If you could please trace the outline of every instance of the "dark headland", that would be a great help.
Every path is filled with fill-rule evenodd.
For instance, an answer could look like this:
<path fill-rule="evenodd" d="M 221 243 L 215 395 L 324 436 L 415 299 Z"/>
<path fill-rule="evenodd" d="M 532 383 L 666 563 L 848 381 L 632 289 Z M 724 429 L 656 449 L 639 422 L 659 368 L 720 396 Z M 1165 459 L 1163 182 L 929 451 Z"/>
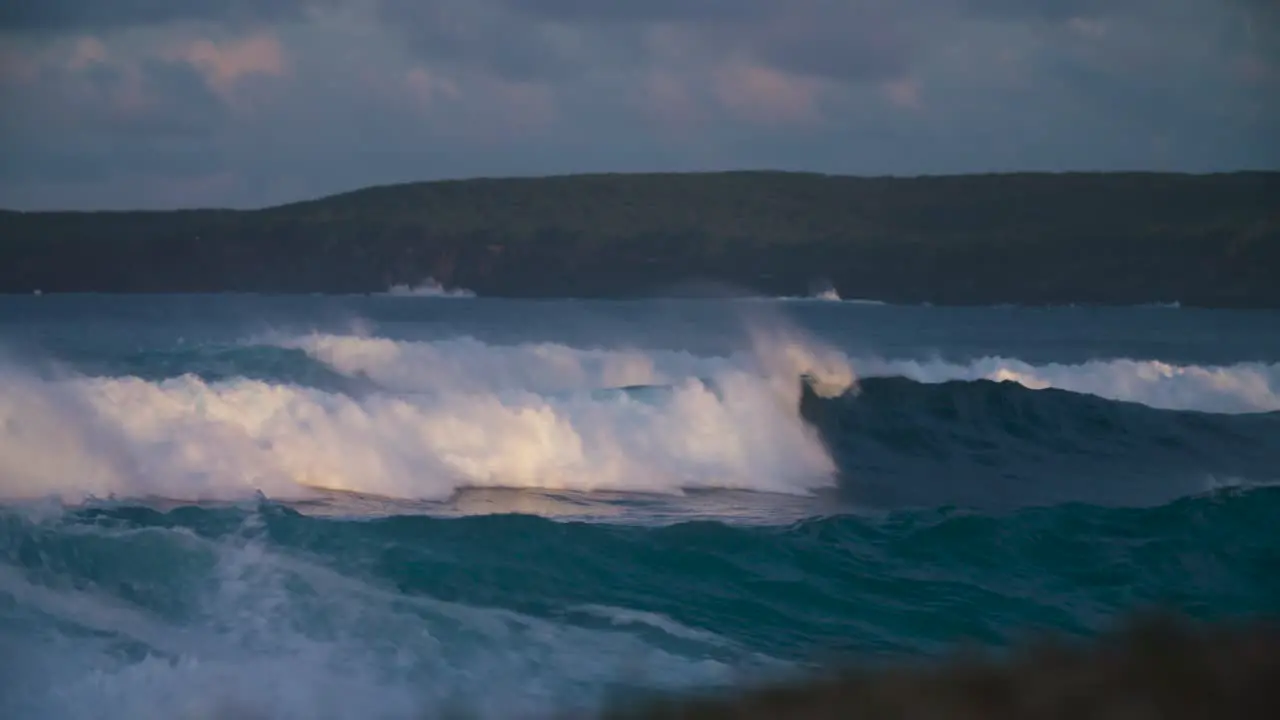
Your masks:
<path fill-rule="evenodd" d="M 960 304 L 1137 304 L 1176 301 L 1189 306 L 1280 307 L 1280 171 L 1202 175 L 1143 173 L 1006 174 L 904 178 L 870 178 L 775 172 L 730 172 L 695 174 L 623 174 L 430 182 L 370 188 L 327 198 L 257 210 L 194 210 L 155 212 L 0 212 L 0 292 L 184 292 L 339 293 L 380 292 L 395 284 L 415 284 L 428 277 L 490 297 L 620 297 L 671 294 L 710 281 L 765 295 L 804 295 L 817 283 L 830 282 L 842 296 L 909 303 Z"/>

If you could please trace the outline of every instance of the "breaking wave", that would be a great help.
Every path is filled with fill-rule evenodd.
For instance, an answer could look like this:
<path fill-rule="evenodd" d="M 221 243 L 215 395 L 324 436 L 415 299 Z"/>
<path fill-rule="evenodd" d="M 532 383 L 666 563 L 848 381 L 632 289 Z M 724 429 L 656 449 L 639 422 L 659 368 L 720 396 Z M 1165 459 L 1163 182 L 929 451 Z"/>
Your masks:
<path fill-rule="evenodd" d="M 750 366 L 763 358 L 786 379 L 794 374 L 813 373 L 836 388 L 852 385 L 855 377 L 903 377 L 924 383 L 984 380 L 1013 382 L 1033 390 L 1053 388 L 1163 409 L 1227 413 L 1270 412 L 1280 410 L 1280 364 L 1252 362 L 1218 366 L 1182 365 L 1153 360 L 1111 359 L 1072 364 L 1032 364 L 1014 358 L 986 357 L 963 363 L 929 360 L 853 357 L 761 336 L 754 350 L 729 357 L 705 357 L 682 351 L 627 351 L 574 348 L 550 342 L 493 347 L 471 338 L 418 342 L 354 336 L 318 334 L 278 341 L 281 346 L 297 349 L 348 376 L 365 376 L 390 389 L 406 391 L 509 388 L 559 393 L 576 388 L 665 384 L 684 377 L 709 375 L 727 368 Z"/>
<path fill-rule="evenodd" d="M 1016 359 L 986 358 L 969 363 L 855 358 L 799 336 L 758 333 L 751 348 L 725 356 L 701 356 L 682 351 L 577 348 L 553 343 L 493 345 L 468 337 L 429 341 L 318 334 L 279 338 L 228 348 L 185 351 L 180 362 L 149 355 L 124 375 L 40 374 L 12 366 L 0 372 L 0 497 L 156 496 L 183 500 L 236 499 L 259 491 L 276 498 L 302 498 L 320 491 L 343 491 L 414 500 L 440 500 L 464 488 L 494 487 L 551 490 L 677 493 L 704 488 L 797 494 L 838 487 L 902 497 L 920 496 L 924 477 L 973 475 L 940 495 L 976 501 L 998 493 L 991 479 L 1034 475 L 1041 479 L 1004 491 L 1009 497 L 1092 498 L 1083 480 L 1046 481 L 1060 468 L 1098 477 L 1094 485 L 1137 490 L 1142 484 L 1115 482 L 1117 453 L 1130 457 L 1136 473 L 1191 492 L 1231 476 L 1269 481 L 1276 461 L 1266 441 L 1280 408 L 1280 368 L 1258 362 L 1208 368 L 1124 359 L 1034 366 Z M 197 357 L 216 358 L 217 372 L 201 373 Z M 986 392 L 988 380 L 1018 389 Z M 1065 391 L 1071 402 L 1031 390 Z M 143 371 L 177 366 L 180 373 Z"/>
<path fill-rule="evenodd" d="M 1271 612 L 1277 605 L 1275 516 L 1280 505 L 1280 365 L 1264 363 L 1182 364 L 1123 357 L 1072 363 L 1032 363 L 1015 356 L 973 358 L 967 328 L 947 328 L 959 344 L 888 341 L 890 347 L 940 347 L 948 358 L 854 356 L 800 333 L 769 307 L 745 307 L 746 332 L 719 333 L 722 309 L 684 325 L 686 307 L 599 308 L 286 298 L 273 300 L 50 298 L 9 311 L 4 340 L 18 359 L 0 363 L 0 718 L 579 717 L 647 693 L 705 692 L 803 673 L 822 663 L 942 653 L 962 637 L 1000 648 L 1031 627 L 1091 635 L 1119 614 L 1152 603 L 1208 619 Z M 824 335 L 864 347 L 842 311 L 815 304 L 792 309 L 823 316 Z M 1240 330 L 1221 352 L 1185 354 L 1197 358 L 1277 357 Z M 1048 346 L 1018 342 L 1041 358 L 1081 357 L 1091 350 L 1057 338 Z"/>
<path fill-rule="evenodd" d="M 386 295 L 398 297 L 462 298 L 472 298 L 476 297 L 475 293 L 464 288 L 447 288 L 433 278 L 428 278 L 416 285 L 400 284 L 393 285 L 387 290 Z"/>
<path fill-rule="evenodd" d="M 935 383 L 953 380 L 970 381 L 977 380 L 1010 381 L 1031 389 L 1053 388 L 1172 410 L 1194 410 L 1217 413 L 1270 412 L 1280 410 L 1280 364 L 1249 362 L 1220 366 L 1181 365 L 1158 361 L 1126 359 L 1097 360 L 1076 364 L 1052 364 L 1035 365 L 1013 358 L 987 357 L 965 363 L 957 363 L 940 360 L 887 360 L 875 358 L 854 360 L 852 364 L 861 376 L 900 376 L 926 383 Z"/>
<path fill-rule="evenodd" d="M 11 368 L 0 379 L 0 495 L 8 497 L 109 495 L 221 500 L 261 490 L 274 497 L 296 497 L 318 489 L 361 492 L 406 499 L 442 499 L 461 487 L 485 487 L 672 492 L 695 488 L 728 488 L 797 494 L 833 484 L 835 469 L 819 437 L 798 413 L 802 375 L 829 396 L 849 389 L 853 378 L 840 355 L 786 343 L 762 345 L 759 353 L 717 360 L 629 353 L 596 353 L 553 346 L 490 347 L 467 341 L 415 345 L 347 338 L 318 339 L 300 343 L 341 371 L 371 376 L 378 385 L 361 392 L 344 392 L 279 381 L 242 378 L 211 380 L 190 374 L 161 379 L 133 377 L 41 377 Z"/>

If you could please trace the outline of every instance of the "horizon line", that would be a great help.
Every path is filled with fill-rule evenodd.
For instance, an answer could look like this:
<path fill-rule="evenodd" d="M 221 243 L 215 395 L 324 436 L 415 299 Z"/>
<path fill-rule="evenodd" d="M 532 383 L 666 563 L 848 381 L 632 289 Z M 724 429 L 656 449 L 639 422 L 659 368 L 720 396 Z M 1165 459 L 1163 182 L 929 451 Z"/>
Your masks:
<path fill-rule="evenodd" d="M 897 181 L 1024 176 L 1132 176 L 1211 177 L 1229 175 L 1280 175 L 1280 168 L 1270 169 L 1245 168 L 1232 170 L 1201 171 L 1153 170 L 1015 170 L 945 173 L 888 174 L 861 174 L 763 168 L 745 168 L 724 170 L 620 171 L 593 171 L 541 174 L 479 175 L 369 184 L 313 197 L 254 207 L 218 207 L 214 206 L 169 208 L 97 209 L 72 208 L 25 210 L 0 207 L 0 213 L 28 215 L 53 214 L 103 214 L 178 213 L 254 213 L 326 201 L 364 192 L 413 186 L 461 184 L 479 182 L 524 182 L 594 178 L 652 177 L 688 177 L 726 175 L 789 175 L 828 179 Z"/>

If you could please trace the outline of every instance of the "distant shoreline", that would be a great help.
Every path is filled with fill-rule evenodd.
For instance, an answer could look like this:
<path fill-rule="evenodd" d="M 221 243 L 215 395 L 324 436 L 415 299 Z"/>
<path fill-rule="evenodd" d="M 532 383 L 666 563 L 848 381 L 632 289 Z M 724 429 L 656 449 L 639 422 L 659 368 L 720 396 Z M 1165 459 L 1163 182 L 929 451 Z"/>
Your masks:
<path fill-rule="evenodd" d="M 899 303 L 863 298 L 833 300 L 799 296 L 727 295 L 641 295 L 609 297 L 540 296 L 534 297 L 510 296 L 481 296 L 463 288 L 447 290 L 438 294 L 386 291 L 349 293 L 228 291 L 214 292 L 140 292 L 136 293 L 83 291 L 18 293 L 0 291 L 0 298 L 47 297 L 162 297 L 296 298 L 303 297 L 384 299 L 418 301 L 443 300 L 448 301 L 461 300 L 553 302 L 749 302 L 822 305 L 871 308 L 925 309 L 937 307 L 999 310 L 1004 309 L 1053 310 L 1091 309 L 1140 309 L 1163 310 L 1200 309 L 1251 309 L 1268 311 L 1280 308 L 1210 308 L 1184 305 L 1178 302 L 1159 302 L 1135 304 L 1102 304 L 1082 303 L 1060 304 L 961 304 L 935 305 L 931 303 Z"/>
<path fill-rule="evenodd" d="M 196 210 L 128 212 L 0 212 L 0 293 L 162 293 L 365 294 L 394 292 L 412 297 L 465 290 L 485 298 L 634 298 L 742 295 L 806 300 L 818 294 L 899 305 L 970 306 L 1145 306 L 1177 303 L 1180 307 L 1280 308 L 1280 172 L 1197 175 L 1149 173 L 1039 173 L 872 179 L 772 171 L 693 174 L 593 175 L 433 182 L 371 188 L 311 201 L 258 210 Z"/>

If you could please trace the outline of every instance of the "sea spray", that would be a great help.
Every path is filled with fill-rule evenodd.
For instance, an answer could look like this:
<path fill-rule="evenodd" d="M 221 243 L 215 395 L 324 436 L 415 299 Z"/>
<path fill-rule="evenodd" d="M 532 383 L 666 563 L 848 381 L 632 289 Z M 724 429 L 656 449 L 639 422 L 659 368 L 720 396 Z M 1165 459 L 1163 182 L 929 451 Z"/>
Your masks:
<path fill-rule="evenodd" d="M 1013 382 L 1032 389 L 1054 388 L 1116 400 L 1140 403 L 1156 408 L 1226 413 L 1269 412 L 1280 411 L 1280 363 L 1243 362 L 1217 366 L 1190 365 L 1147 359 L 1120 358 L 1073 363 L 1032 364 L 1015 358 L 983 357 L 964 363 L 949 362 L 941 359 L 920 360 L 910 359 L 853 358 L 850 363 L 862 376 L 900 376 L 923 382 L 982 379 Z"/>
<path fill-rule="evenodd" d="M 136 503 L 102 502 L 53 514 L 0 510 L 0 643 L 14 654 L 0 656 L 0 710 L 6 717 L 139 718 L 245 713 L 268 718 L 430 716 L 454 706 L 482 718 L 541 717 L 593 709 L 630 687 L 676 694 L 778 679 L 812 670 L 815 659 L 874 660 L 943 652 L 961 638 L 1003 647 L 1029 628 L 1052 628 L 1078 637 L 1108 628 L 1110 619 L 1138 604 L 1161 604 L 1203 618 L 1268 611 L 1280 595 L 1270 564 L 1278 550 L 1271 525 L 1280 497 L 1274 487 L 1193 495 L 1159 507 L 1123 509 L 1070 505 L 993 514 L 942 509 L 818 518 L 778 526 L 737 526 L 716 520 L 651 527 L 558 522 L 514 514 L 443 520 L 420 516 L 354 519 L 311 517 L 269 501 L 159 510 Z"/>
<path fill-rule="evenodd" d="M 370 297 L 50 297 L 0 299 L 0 345 L 22 352 L 0 372 L 0 713 L 4 718 L 418 718 L 469 712 L 475 718 L 587 716 L 613 699 L 710 693 L 807 675 L 820 663 L 918 661 L 969 641 L 999 650 L 1038 629 L 1089 637 L 1133 610 L 1157 605 L 1210 621 L 1271 612 L 1280 605 L 1276 574 L 1280 413 L 1274 410 L 1280 343 L 1273 314 L 1184 310 L 895 308 L 819 302 L 537 302 Z"/>
<path fill-rule="evenodd" d="M 475 293 L 464 288 L 447 288 L 433 278 L 429 277 L 417 285 L 399 284 L 393 285 L 387 290 L 386 295 L 396 297 L 443 298 L 475 298 Z"/>
<path fill-rule="evenodd" d="M 374 338 L 318 336 L 283 343 L 304 349 L 343 373 L 371 378 L 379 386 L 360 395 L 246 378 L 210 382 L 192 374 L 155 381 L 132 377 L 37 378 L 10 372 L 0 410 L 9 419 L 1 436 L 9 472 L 0 480 L 0 493 L 11 498 L 35 494 L 157 496 L 195 500 L 235 498 L 259 489 L 274 497 L 304 498 L 314 489 L 354 491 L 408 499 L 441 499 L 460 488 L 485 486 L 673 492 L 694 488 L 729 488 L 798 494 L 833 484 L 835 468 L 821 442 L 798 412 L 800 378 L 811 377 L 827 392 L 837 393 L 852 384 L 852 374 L 838 352 L 760 340 L 756 351 L 725 358 L 697 358 L 683 353 L 593 352 L 552 345 L 497 347 L 466 340 L 402 345 Z M 594 390 L 621 386 L 653 385 L 653 390 L 600 394 Z M 56 456 L 61 467 L 43 461 Z M 36 432 L 47 425 L 58 433 Z"/>

